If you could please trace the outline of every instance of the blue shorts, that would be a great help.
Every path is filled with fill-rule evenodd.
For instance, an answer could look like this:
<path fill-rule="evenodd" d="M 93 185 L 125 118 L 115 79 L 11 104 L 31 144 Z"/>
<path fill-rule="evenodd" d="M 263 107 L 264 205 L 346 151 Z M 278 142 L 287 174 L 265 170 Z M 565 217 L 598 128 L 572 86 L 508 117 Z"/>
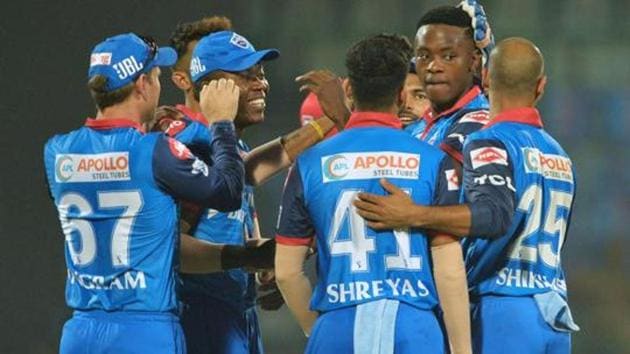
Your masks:
<path fill-rule="evenodd" d="M 75 311 L 72 318 L 67 321 L 63 328 L 59 352 L 63 354 L 106 354 L 110 353 L 127 354 L 163 353 L 167 354 L 186 354 L 186 349 L 182 330 L 177 316 L 167 313 L 106 312 L 94 310 L 96 311 Z"/>
<path fill-rule="evenodd" d="M 207 296 L 193 297 L 185 299 L 181 319 L 182 325 L 189 354 L 263 354 L 262 338 L 255 307 L 251 307 L 243 312 L 239 312 L 232 306 L 224 302 Z"/>
<path fill-rule="evenodd" d="M 429 310 L 421 310 L 410 305 L 393 300 L 379 300 L 323 313 L 319 316 L 314 326 L 306 348 L 306 354 L 327 354 L 331 353 L 340 354 L 414 354 L 418 353 L 429 354 L 443 354 L 445 349 L 443 334 L 434 312 Z"/>
<path fill-rule="evenodd" d="M 477 303 L 473 304 L 472 325 L 473 353 L 492 354 L 496 353 L 525 354 L 539 353 L 554 354 L 569 354 L 571 350 L 571 340 L 570 333 L 556 331 L 544 320 L 533 297 L 482 296 Z"/>

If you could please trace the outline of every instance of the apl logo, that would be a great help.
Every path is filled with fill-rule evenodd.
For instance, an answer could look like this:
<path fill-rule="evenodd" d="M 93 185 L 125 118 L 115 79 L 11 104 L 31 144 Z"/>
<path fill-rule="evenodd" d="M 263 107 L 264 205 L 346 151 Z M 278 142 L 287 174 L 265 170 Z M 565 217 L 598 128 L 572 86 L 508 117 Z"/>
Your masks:
<path fill-rule="evenodd" d="M 524 150 L 526 170 L 528 172 L 535 172 L 540 173 L 541 169 L 540 162 L 540 154 L 538 150 L 529 148 L 526 148 L 522 150 Z"/>
<path fill-rule="evenodd" d="M 57 157 L 56 166 L 56 175 L 58 180 L 62 182 L 68 181 L 72 176 L 74 172 L 74 164 L 73 160 L 70 156 L 62 155 Z"/>
<path fill-rule="evenodd" d="M 333 155 L 324 162 L 323 167 L 323 173 L 325 177 L 331 180 L 336 180 L 344 177 L 349 173 L 350 167 L 348 162 L 345 156 L 341 155 Z"/>

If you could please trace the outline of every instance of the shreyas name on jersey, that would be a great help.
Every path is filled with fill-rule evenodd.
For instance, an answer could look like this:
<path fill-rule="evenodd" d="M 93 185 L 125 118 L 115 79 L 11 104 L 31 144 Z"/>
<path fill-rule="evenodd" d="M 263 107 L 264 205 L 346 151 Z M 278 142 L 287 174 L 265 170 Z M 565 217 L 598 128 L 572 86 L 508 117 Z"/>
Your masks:
<path fill-rule="evenodd" d="M 526 173 L 535 173 L 543 175 L 545 178 L 558 180 L 573 183 L 573 178 L 572 165 L 571 160 L 561 155 L 549 154 L 545 154 L 534 148 L 523 148 L 523 153 Z"/>
<path fill-rule="evenodd" d="M 84 182 L 94 182 L 125 181 L 130 180 L 128 152 L 113 152 L 115 153 L 91 154 L 57 154 L 55 161 L 55 180 L 59 183 Z"/>
<path fill-rule="evenodd" d="M 420 165 L 420 155 L 416 154 L 396 152 L 373 152 L 345 153 L 325 156 L 321 158 L 322 176 L 324 183 L 348 180 L 376 179 L 386 177 L 404 179 L 416 179 L 419 177 Z"/>
<path fill-rule="evenodd" d="M 130 270 L 111 277 L 107 277 L 80 273 L 76 271 L 68 269 L 68 280 L 70 284 L 77 284 L 83 288 L 90 290 L 94 289 L 113 290 L 145 289 L 147 287 L 145 273 L 141 271 Z"/>
<path fill-rule="evenodd" d="M 328 284 L 326 288 L 329 303 L 334 304 L 342 304 L 381 298 L 386 296 L 395 298 L 400 297 L 405 297 L 416 298 L 429 296 L 430 292 L 422 281 L 417 279 L 412 280 L 403 278 L 395 278 L 391 279 L 366 281 L 359 281 L 339 283 Z"/>

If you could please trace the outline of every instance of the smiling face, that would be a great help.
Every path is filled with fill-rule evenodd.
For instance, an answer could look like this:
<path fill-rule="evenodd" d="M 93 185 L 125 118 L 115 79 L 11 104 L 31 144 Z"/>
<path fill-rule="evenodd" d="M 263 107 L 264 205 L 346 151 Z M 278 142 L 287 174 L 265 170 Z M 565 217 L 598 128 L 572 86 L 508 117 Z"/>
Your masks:
<path fill-rule="evenodd" d="M 415 43 L 416 69 L 418 76 L 423 82 L 425 90 L 434 110 L 438 113 L 448 109 L 473 86 L 474 69 L 479 65 L 480 57 L 475 47 L 468 29 L 455 26 L 440 24 L 431 24 L 420 27 L 417 34 Z"/>
<path fill-rule="evenodd" d="M 264 116 L 266 105 L 266 96 L 269 90 L 269 84 L 265 76 L 262 64 L 257 64 L 246 70 L 238 72 L 219 72 L 212 79 L 222 78 L 231 79 L 237 84 L 240 90 L 240 94 L 238 111 L 234 122 L 237 129 L 242 129 L 248 126 L 260 123 L 264 121 Z"/>

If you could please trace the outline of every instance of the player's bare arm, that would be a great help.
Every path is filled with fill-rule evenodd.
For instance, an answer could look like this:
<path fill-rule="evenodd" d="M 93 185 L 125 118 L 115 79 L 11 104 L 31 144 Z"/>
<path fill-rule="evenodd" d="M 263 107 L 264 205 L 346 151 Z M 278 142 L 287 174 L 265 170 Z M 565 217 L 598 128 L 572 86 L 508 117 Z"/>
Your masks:
<path fill-rule="evenodd" d="M 322 117 L 296 130 L 281 137 L 266 143 L 250 151 L 244 160 L 245 164 L 246 179 L 247 183 L 256 186 L 263 184 L 278 173 L 287 168 L 294 162 L 296 157 L 302 152 L 311 146 L 322 140 L 327 132 L 334 128 L 336 123 L 331 119 L 327 117 Z"/>
<path fill-rule="evenodd" d="M 462 250 L 457 238 L 446 234 L 434 235 L 431 240 L 431 255 L 433 263 L 433 272 L 439 300 L 443 313 L 443 317 L 446 328 L 451 349 L 451 353 L 472 353 L 468 288 Z"/>
<path fill-rule="evenodd" d="M 300 326 L 306 335 L 309 336 L 313 325 L 318 316 L 317 312 L 310 311 L 309 304 L 312 294 L 312 290 L 310 282 L 304 272 L 304 263 L 309 252 L 309 246 L 304 246 L 292 245 L 290 246 L 279 244 L 276 247 L 275 269 L 276 273 L 276 281 L 288 307 L 297 320 Z"/>

